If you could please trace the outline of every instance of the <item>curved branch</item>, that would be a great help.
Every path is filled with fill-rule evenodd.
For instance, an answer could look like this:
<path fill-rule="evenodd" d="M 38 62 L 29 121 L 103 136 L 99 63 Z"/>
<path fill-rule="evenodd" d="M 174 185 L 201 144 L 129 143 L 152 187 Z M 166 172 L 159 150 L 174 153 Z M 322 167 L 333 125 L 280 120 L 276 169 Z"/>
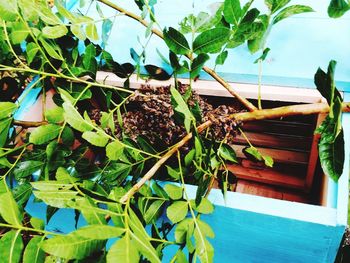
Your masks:
<path fill-rule="evenodd" d="M 258 109 L 250 102 L 244 97 L 239 94 L 233 89 L 229 83 L 228 83 L 213 70 L 208 67 L 204 66 L 203 70 L 207 73 L 223 86 L 223 87 L 227 89 L 229 93 L 239 100 L 249 111 L 254 111 Z M 97 0 L 100 2 L 122 13 L 126 16 L 132 18 L 132 19 L 137 21 L 143 25 L 143 26 L 148 27 L 149 23 L 145 20 L 133 13 L 128 11 L 121 7 L 107 0 Z M 164 35 L 163 34 L 160 30 L 153 28 L 151 30 L 154 34 L 163 39 L 164 39 Z M 189 57 L 188 54 L 187 57 Z"/>
<path fill-rule="evenodd" d="M 37 127 L 48 124 L 48 122 L 46 121 L 28 121 L 14 120 L 13 123 L 15 126 L 20 126 L 24 128 L 32 128 Z"/>
<path fill-rule="evenodd" d="M 308 104 L 279 107 L 271 109 L 257 110 L 253 112 L 249 112 L 237 113 L 231 115 L 227 118 L 242 122 L 257 120 L 268 119 L 273 119 L 290 116 L 303 115 L 310 115 L 320 113 L 324 113 L 329 112 L 329 108 L 328 104 L 324 103 L 316 103 L 312 104 Z M 154 176 L 157 171 L 166 161 L 192 138 L 194 134 L 189 133 L 180 141 L 171 148 L 167 153 L 163 155 L 149 171 L 142 177 L 140 181 L 133 186 L 120 200 L 121 203 L 126 203 L 144 184 Z M 197 130 L 199 134 L 204 130 L 212 125 L 212 121 L 208 121 L 198 126 Z M 347 103 L 343 103 L 342 108 L 343 112 L 350 112 L 350 102 L 345 102 Z"/>

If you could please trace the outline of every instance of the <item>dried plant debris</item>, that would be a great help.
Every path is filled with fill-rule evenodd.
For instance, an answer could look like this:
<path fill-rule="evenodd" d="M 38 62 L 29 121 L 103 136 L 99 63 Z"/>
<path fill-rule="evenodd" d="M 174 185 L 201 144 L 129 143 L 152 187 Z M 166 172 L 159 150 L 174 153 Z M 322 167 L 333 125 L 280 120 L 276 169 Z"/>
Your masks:
<path fill-rule="evenodd" d="M 142 85 L 127 102 L 127 107 L 128 111 L 122 115 L 123 121 L 123 127 L 120 127 L 117 121 L 115 121 L 116 128 L 115 135 L 120 138 L 123 133 L 135 141 L 137 137 L 141 135 L 147 137 L 150 142 L 153 143 L 161 141 L 168 146 L 173 145 L 186 135 L 185 127 L 177 122 L 171 101 L 171 95 L 170 90 L 171 86 L 166 86 L 156 87 L 148 85 Z M 178 83 L 177 88 L 182 95 L 188 97 L 187 103 L 190 109 L 194 109 L 198 105 L 200 116 L 202 122 L 209 120 L 213 122 L 208 136 L 215 138 L 217 140 L 222 140 L 226 137 L 229 142 L 233 140 L 237 133 L 238 123 L 231 119 L 227 118 L 228 115 L 241 111 L 233 106 L 220 105 L 216 108 L 206 100 L 193 91 L 188 96 L 188 90 L 189 86 L 184 84 Z M 95 109 L 90 112 L 90 117 L 98 123 L 101 117 L 101 110 Z"/>

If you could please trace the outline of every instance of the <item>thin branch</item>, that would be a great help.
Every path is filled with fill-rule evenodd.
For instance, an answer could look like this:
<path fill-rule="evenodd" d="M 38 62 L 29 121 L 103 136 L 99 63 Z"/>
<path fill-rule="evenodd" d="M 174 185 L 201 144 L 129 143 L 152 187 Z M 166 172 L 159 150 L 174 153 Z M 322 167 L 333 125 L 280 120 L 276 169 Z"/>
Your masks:
<path fill-rule="evenodd" d="M 254 111 L 258 109 L 250 102 L 245 98 L 239 94 L 233 89 L 229 83 L 228 83 L 215 72 L 214 70 L 205 66 L 204 65 L 203 70 L 210 75 L 225 88 L 227 89 L 229 93 L 239 100 L 249 111 Z M 131 18 L 137 21 L 146 27 L 148 27 L 149 23 L 145 20 L 133 13 L 128 11 L 121 7 L 107 0 L 97 0 L 100 2 L 122 13 L 126 16 Z M 163 39 L 164 39 L 164 37 L 163 33 L 159 30 L 154 28 L 151 28 L 152 32 L 159 37 Z M 189 55 L 186 57 L 190 57 Z"/>
<path fill-rule="evenodd" d="M 273 119 L 290 116 L 303 115 L 310 115 L 320 113 L 324 113 L 329 112 L 329 106 L 324 103 L 313 103 L 315 104 L 294 105 L 281 107 L 270 109 L 257 110 L 253 112 L 236 113 L 229 116 L 228 118 L 241 122 L 266 119 Z M 192 138 L 194 134 L 189 133 L 180 141 L 176 144 L 156 162 L 156 164 L 127 192 L 120 200 L 121 203 L 126 203 L 143 185 L 153 177 L 158 170 L 166 161 Z M 198 134 L 212 125 L 212 121 L 208 121 L 197 127 Z M 342 108 L 343 112 L 350 112 L 350 102 L 345 102 L 347 103 L 343 103 Z"/>
<path fill-rule="evenodd" d="M 14 125 L 23 127 L 24 128 L 30 128 L 37 127 L 48 124 L 48 122 L 46 121 L 28 121 L 14 120 L 13 123 Z"/>

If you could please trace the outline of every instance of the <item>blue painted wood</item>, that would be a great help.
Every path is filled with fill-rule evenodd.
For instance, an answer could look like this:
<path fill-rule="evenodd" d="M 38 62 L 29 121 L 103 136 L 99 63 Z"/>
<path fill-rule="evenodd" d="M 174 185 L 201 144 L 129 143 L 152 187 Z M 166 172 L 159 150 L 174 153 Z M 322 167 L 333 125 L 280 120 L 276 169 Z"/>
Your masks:
<path fill-rule="evenodd" d="M 340 90 L 350 91 L 350 62 L 346 56 L 350 37 L 350 13 L 339 19 L 329 19 L 326 12 L 329 0 L 310 1 L 304 0 L 293 0 L 290 4 L 303 4 L 310 5 L 317 12 L 298 15 L 281 22 L 274 27 L 267 43 L 271 50 L 263 67 L 263 84 L 282 85 L 314 88 L 313 77 L 318 67 L 326 68 L 331 58 L 338 61 L 336 76 Z M 125 17 L 121 16 L 116 18 L 115 25 L 111 34 L 107 50 L 111 52 L 116 60 L 121 63 L 131 61 L 129 48 L 133 47 L 139 54 L 142 48 L 138 41 L 138 36 L 141 43 L 145 44 L 144 34 L 145 30 L 140 24 Z M 240 82 L 257 83 L 258 66 L 253 63 L 260 54 L 251 55 L 244 45 L 229 53 L 226 65 L 217 67 L 217 71 L 229 81 Z M 203 11 L 208 11 L 207 6 L 216 1 L 210 0 L 193 1 L 173 0 L 171 1 L 159 1 L 155 7 L 157 19 L 162 27 L 170 26 L 177 27 L 178 23 L 184 16 L 193 12 L 192 1 L 194 5 L 194 14 Z M 154 36 L 148 45 L 146 51 L 146 63 L 152 63 L 166 67 L 156 52 L 157 47 L 163 55 L 167 56 L 168 50 L 164 43 Z M 140 13 L 135 4 L 130 4 L 131 0 L 119 0 L 118 4 L 138 14 Z M 106 17 L 116 14 L 109 8 L 103 8 Z M 253 3 L 264 11 L 264 1 L 260 0 Z M 91 16 L 98 17 L 97 12 L 91 7 Z M 215 57 L 209 62 L 209 66 L 213 66 Z M 207 75 L 203 74 L 201 78 L 208 79 Z"/>

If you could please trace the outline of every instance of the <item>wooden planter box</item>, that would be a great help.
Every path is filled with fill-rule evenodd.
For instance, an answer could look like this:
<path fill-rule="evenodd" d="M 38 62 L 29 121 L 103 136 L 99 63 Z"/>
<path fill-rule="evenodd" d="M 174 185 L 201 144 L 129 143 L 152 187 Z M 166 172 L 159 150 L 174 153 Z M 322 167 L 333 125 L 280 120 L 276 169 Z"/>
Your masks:
<path fill-rule="evenodd" d="M 226 204 L 219 189 L 213 189 L 209 197 L 215 205 L 215 213 L 202 218 L 212 226 L 216 236 L 212 243 L 215 249 L 214 262 L 322 262 L 329 263 L 334 261 L 338 249 L 347 223 L 350 136 L 350 113 L 345 113 L 343 119 L 346 154 L 344 172 L 338 183 L 326 178 L 319 168 L 317 153 L 317 136 L 312 135 L 314 128 L 323 119 L 321 115 L 282 120 L 266 121 L 259 123 L 249 123 L 243 127 L 255 146 L 275 159 L 275 168 L 269 169 L 252 163 L 242 157 L 242 165 L 235 165 L 228 168 L 238 177 L 235 192 L 228 192 Z M 263 86 L 263 99 L 266 105 L 272 106 L 293 103 L 308 103 L 319 102 L 323 100 L 317 90 L 267 86 Z M 215 82 L 199 80 L 193 86 L 201 95 L 214 96 L 218 102 L 232 100 L 229 94 Z M 69 225 L 70 219 L 74 222 L 74 212 L 62 208 L 50 222 L 49 227 L 59 229 L 64 232 L 73 231 L 74 224 Z M 247 98 L 256 99 L 257 89 L 255 85 L 232 83 L 233 87 Z M 97 79 L 113 85 L 121 85 L 122 81 L 112 74 L 100 72 Z M 30 203 L 26 208 L 31 215 L 41 217 L 45 209 L 44 205 Z M 239 137 L 233 147 L 238 151 L 244 147 L 244 140 Z M 188 185 L 187 189 L 190 196 L 194 196 L 196 187 Z M 137 88 L 141 82 L 132 78 L 131 87 Z M 150 85 L 165 85 L 164 82 L 151 81 Z M 344 97 L 347 102 L 350 98 L 349 93 L 344 93 Z M 166 252 L 164 262 L 170 262 Z M 33 105 L 40 109 L 40 105 Z M 22 117 L 27 114 L 22 112 Z"/>
<path fill-rule="evenodd" d="M 330 263 L 334 260 L 347 224 L 350 141 L 350 114 L 346 112 L 343 117 L 346 153 L 344 171 L 338 183 L 326 178 L 319 167 L 317 148 L 318 137 L 313 135 L 314 128 L 324 119 L 323 115 L 294 118 L 290 121 L 279 120 L 243 125 L 243 129 L 247 131 L 253 144 L 272 156 L 276 160 L 275 168 L 271 169 L 259 167 L 252 167 L 250 162 L 243 160 L 243 166 L 231 166 L 230 170 L 238 177 L 236 192 L 228 192 L 226 204 L 219 189 L 213 189 L 210 195 L 210 199 L 216 205 L 214 213 L 204 219 L 212 226 L 216 236 L 212 242 L 215 249 L 214 262 L 306 262 L 319 262 Z M 262 86 L 263 99 L 272 105 L 294 103 L 314 103 L 319 102 L 323 99 L 317 90 L 269 86 Z M 198 80 L 193 87 L 202 95 L 219 97 L 219 102 L 228 98 L 232 99 L 230 94 L 218 84 L 212 81 Z M 231 83 L 239 93 L 248 98 L 256 99 L 257 85 Z M 121 84 L 121 80 L 112 74 L 100 72 L 98 78 L 109 84 Z M 242 138 L 238 137 L 237 142 L 233 147 L 238 151 L 244 147 Z M 193 186 L 188 186 L 190 196 L 194 196 L 197 189 Z M 131 86 L 136 88 L 141 83 L 135 80 L 131 80 Z M 150 85 L 164 85 L 164 82 L 151 81 Z M 344 92 L 344 97 L 347 102 L 350 98 L 350 94 Z"/>

